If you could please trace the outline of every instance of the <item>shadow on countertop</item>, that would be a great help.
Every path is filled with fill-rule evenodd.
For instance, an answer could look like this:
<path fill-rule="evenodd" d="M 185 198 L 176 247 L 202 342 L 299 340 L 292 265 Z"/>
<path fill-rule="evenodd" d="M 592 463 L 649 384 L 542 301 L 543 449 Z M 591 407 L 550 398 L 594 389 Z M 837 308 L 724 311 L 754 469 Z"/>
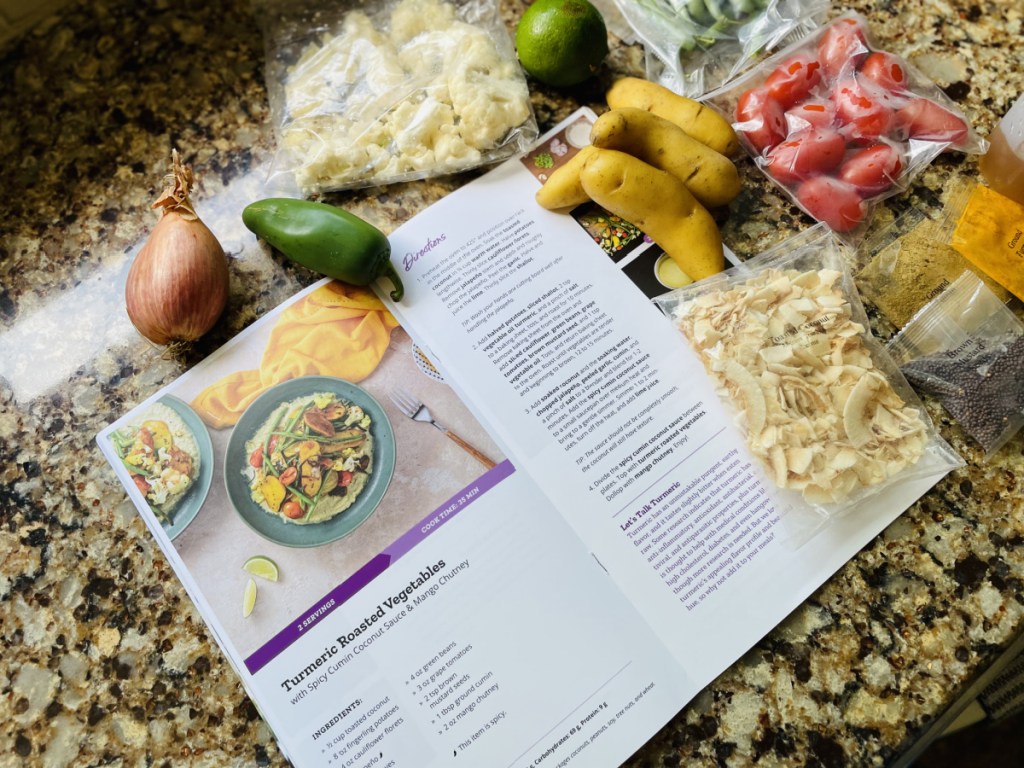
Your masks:
<path fill-rule="evenodd" d="M 913 768 L 1015 768 L 1024 765 L 1024 710 L 1016 714 L 994 722 L 983 721 L 937 739 L 913 764 Z"/>

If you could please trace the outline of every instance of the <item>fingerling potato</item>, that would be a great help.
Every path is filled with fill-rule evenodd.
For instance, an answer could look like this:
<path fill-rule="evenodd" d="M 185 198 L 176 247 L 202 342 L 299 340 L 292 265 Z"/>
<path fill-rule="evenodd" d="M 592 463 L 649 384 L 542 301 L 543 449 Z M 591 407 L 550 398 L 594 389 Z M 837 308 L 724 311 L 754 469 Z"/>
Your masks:
<path fill-rule="evenodd" d="M 554 170 L 535 195 L 536 201 L 544 208 L 550 210 L 561 210 L 575 207 L 589 200 L 580 183 L 579 177 L 581 168 L 586 160 L 595 149 L 592 145 L 587 145 L 581 149 L 563 165 Z"/>
<path fill-rule="evenodd" d="M 741 181 L 736 166 L 730 159 L 690 136 L 674 123 L 653 113 L 637 108 L 625 107 L 611 110 L 602 115 L 592 127 L 591 142 L 596 147 L 623 151 L 674 175 L 681 180 L 702 205 L 713 208 L 729 204 L 740 193 Z"/>
<path fill-rule="evenodd" d="M 616 150 L 596 148 L 584 164 L 579 176 L 583 189 L 594 202 L 638 227 L 666 252 L 691 279 L 699 280 L 724 270 L 724 252 L 719 232 L 714 219 L 677 177 L 626 153 Z"/>
<path fill-rule="evenodd" d="M 632 107 L 651 112 L 676 124 L 693 138 L 703 143 L 726 157 L 732 157 L 739 152 L 740 146 L 737 136 L 728 120 L 705 104 L 680 95 L 657 83 L 640 78 L 626 77 L 616 81 L 605 96 L 608 106 L 613 109 Z"/>

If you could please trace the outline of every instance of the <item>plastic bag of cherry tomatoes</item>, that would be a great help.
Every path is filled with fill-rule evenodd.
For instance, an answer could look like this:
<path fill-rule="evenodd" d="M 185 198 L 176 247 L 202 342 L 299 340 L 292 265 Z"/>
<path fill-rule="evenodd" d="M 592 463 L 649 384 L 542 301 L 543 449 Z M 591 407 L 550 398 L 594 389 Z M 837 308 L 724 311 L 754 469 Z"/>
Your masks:
<path fill-rule="evenodd" d="M 932 81 L 901 58 L 874 46 L 865 20 L 857 13 L 847 13 L 826 25 L 820 31 L 764 61 L 760 66 L 707 98 L 710 103 L 730 117 L 743 144 L 765 174 L 783 188 L 801 209 L 833 230 L 843 240 L 854 245 L 865 232 L 874 204 L 906 188 L 910 180 L 944 150 L 983 154 L 988 144 L 974 132 L 961 110 Z"/>

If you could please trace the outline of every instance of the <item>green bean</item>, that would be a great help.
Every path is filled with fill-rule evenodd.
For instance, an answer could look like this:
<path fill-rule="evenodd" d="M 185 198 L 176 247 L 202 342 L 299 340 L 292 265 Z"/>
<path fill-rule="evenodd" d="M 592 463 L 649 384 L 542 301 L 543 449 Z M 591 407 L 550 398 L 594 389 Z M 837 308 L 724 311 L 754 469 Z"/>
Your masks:
<path fill-rule="evenodd" d="M 134 465 L 128 462 L 124 457 L 120 457 L 123 464 L 131 473 L 147 478 L 151 478 L 155 476 L 153 472 Z"/>
<path fill-rule="evenodd" d="M 301 492 L 291 487 L 289 492 L 296 496 L 299 500 L 305 504 L 313 504 L 315 500 Z"/>

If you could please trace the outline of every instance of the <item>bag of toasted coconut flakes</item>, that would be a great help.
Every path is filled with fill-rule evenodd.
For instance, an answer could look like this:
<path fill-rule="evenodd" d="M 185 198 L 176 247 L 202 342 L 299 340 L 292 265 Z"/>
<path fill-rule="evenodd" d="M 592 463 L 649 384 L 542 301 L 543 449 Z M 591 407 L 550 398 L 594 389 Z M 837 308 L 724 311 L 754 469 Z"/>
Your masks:
<path fill-rule="evenodd" d="M 778 490 L 783 508 L 809 511 L 821 521 L 843 514 L 895 484 L 935 474 L 937 478 L 964 462 L 938 434 L 923 406 L 881 343 L 873 336 L 838 241 L 819 225 L 732 269 L 654 299 L 696 352 L 744 437 L 749 450 Z"/>

